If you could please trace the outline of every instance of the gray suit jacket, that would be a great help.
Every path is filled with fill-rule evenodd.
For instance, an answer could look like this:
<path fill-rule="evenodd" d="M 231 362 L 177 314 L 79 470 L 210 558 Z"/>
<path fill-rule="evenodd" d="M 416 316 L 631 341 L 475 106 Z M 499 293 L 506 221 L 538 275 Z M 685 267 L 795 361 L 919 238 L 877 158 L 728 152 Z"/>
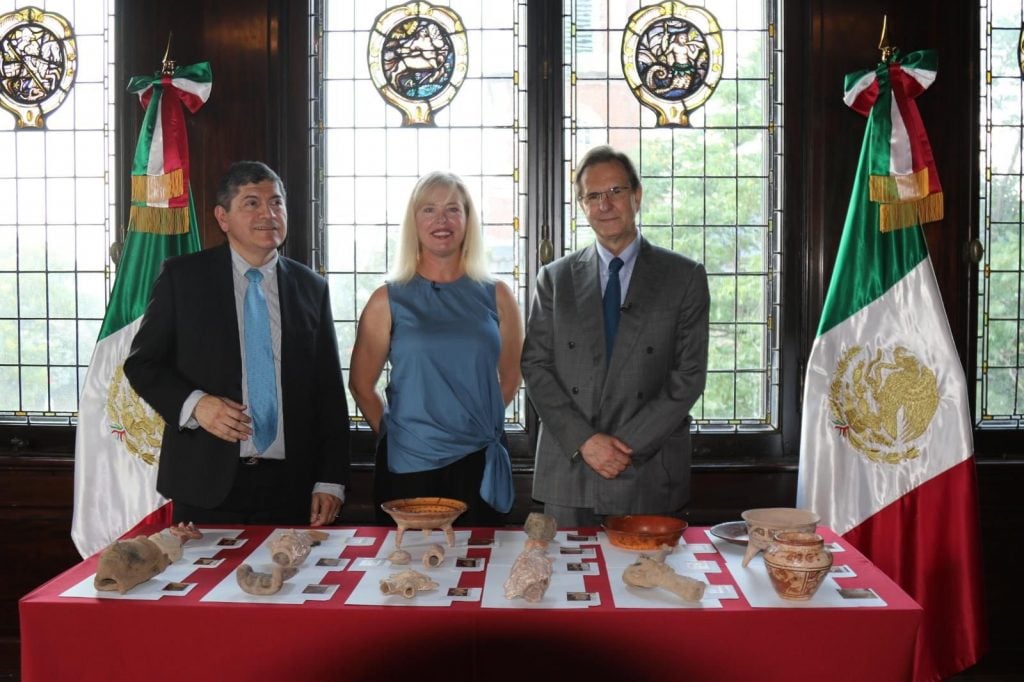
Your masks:
<path fill-rule="evenodd" d="M 562 258 L 541 269 L 528 323 L 521 365 L 528 394 L 542 422 L 537 445 L 533 497 L 547 503 L 592 509 L 601 514 L 664 513 L 681 508 L 689 499 L 691 446 L 689 411 L 704 389 L 707 365 L 709 298 L 707 275 L 702 265 L 677 253 L 652 245 L 640 236 L 639 251 L 625 300 L 611 362 L 606 366 L 598 254 L 594 245 Z M 614 480 L 603 479 L 574 453 L 595 432 L 616 436 L 633 448 L 632 464 Z"/>

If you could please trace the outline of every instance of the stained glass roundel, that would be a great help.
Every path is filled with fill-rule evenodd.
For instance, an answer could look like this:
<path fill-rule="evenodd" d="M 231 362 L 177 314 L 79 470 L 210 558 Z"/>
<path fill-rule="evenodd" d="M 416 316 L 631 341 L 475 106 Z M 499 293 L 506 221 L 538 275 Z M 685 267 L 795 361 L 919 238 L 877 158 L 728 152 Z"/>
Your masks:
<path fill-rule="evenodd" d="M 29 7 L 0 16 L 0 105 L 15 115 L 18 128 L 44 128 L 45 116 L 61 105 L 72 87 L 77 67 L 77 53 L 73 31 L 67 20 L 58 14 L 44 12 L 37 8 Z"/>
<path fill-rule="evenodd" d="M 658 114 L 657 126 L 688 126 L 690 112 L 704 104 L 711 96 L 721 77 L 724 52 L 721 31 L 714 17 L 705 10 L 674 1 L 643 7 L 632 15 L 624 32 L 622 56 L 624 74 L 636 98 Z"/>
<path fill-rule="evenodd" d="M 387 102 L 403 112 L 403 126 L 434 125 L 433 114 L 451 102 L 465 78 L 468 58 L 467 40 L 461 18 L 449 8 L 434 6 L 425 2 L 413 2 L 406 5 L 390 8 L 377 17 L 368 44 L 368 64 L 371 77 L 378 91 Z"/>

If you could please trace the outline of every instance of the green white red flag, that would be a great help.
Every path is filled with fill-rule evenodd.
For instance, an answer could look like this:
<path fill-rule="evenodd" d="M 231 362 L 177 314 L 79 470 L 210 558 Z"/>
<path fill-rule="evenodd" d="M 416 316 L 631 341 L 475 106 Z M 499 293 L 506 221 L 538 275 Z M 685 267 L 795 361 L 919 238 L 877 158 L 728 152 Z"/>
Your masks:
<path fill-rule="evenodd" d="M 921 226 L 925 217 L 941 216 L 941 190 L 931 153 L 914 100 L 934 79 L 935 53 L 919 52 L 902 59 L 896 52 L 873 72 L 856 74 L 847 79 L 847 103 L 869 118 L 836 262 L 806 373 L 797 505 L 817 512 L 823 521 L 883 570 L 923 607 L 923 617 L 916 648 L 914 680 L 940 680 L 974 664 L 987 647 L 982 604 L 977 488 L 967 384 L 948 323 Z M 893 191 L 875 192 L 884 183 Z"/>
<path fill-rule="evenodd" d="M 156 511 L 155 520 L 170 522 L 169 515 L 157 512 L 168 502 L 156 490 L 156 476 L 164 422 L 134 391 L 123 374 L 123 365 L 147 305 L 162 263 L 166 257 L 198 251 L 201 246 L 188 178 L 189 156 L 183 106 L 194 114 L 209 97 L 212 75 L 209 63 L 204 62 L 153 76 L 132 78 L 128 88 L 146 109 L 132 168 L 132 203 L 124 246 L 108 306 L 82 390 L 76 436 L 73 539 L 83 558 L 100 550 Z"/>

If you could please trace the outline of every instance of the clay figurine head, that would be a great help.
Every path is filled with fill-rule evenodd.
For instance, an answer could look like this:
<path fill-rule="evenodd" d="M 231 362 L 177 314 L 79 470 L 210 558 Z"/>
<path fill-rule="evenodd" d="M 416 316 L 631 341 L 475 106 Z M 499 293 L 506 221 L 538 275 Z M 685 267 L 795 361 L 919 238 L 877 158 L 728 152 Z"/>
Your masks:
<path fill-rule="evenodd" d="M 117 591 L 122 594 L 162 572 L 172 562 L 157 544 L 145 537 L 140 536 L 130 540 L 115 542 L 101 553 L 94 583 L 96 589 L 102 591 Z"/>

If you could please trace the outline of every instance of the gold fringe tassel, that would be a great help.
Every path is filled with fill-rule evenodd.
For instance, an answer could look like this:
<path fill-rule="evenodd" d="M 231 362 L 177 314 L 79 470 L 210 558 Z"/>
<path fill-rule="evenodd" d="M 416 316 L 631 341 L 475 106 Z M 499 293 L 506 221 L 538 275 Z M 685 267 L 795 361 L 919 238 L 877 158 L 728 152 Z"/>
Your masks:
<path fill-rule="evenodd" d="M 164 235 L 186 234 L 190 228 L 190 219 L 188 207 L 170 208 L 131 205 L 129 223 L 129 230 Z"/>
<path fill-rule="evenodd" d="M 908 175 L 891 176 L 887 175 L 872 175 L 869 179 L 869 196 L 872 201 L 883 203 L 891 203 L 912 201 L 921 199 L 928 195 L 929 188 L 928 171 L 925 167 L 924 169 Z"/>
<path fill-rule="evenodd" d="M 879 215 L 880 231 L 884 233 L 910 226 L 938 221 L 944 217 L 943 198 L 943 193 L 939 192 L 927 196 L 920 200 L 912 202 L 881 204 Z"/>
<path fill-rule="evenodd" d="M 172 198 L 180 196 L 184 193 L 183 180 L 183 174 L 181 169 L 177 169 L 168 173 L 160 175 L 133 175 L 131 179 L 132 185 L 132 201 L 143 203 L 158 203 L 165 202 Z"/>

